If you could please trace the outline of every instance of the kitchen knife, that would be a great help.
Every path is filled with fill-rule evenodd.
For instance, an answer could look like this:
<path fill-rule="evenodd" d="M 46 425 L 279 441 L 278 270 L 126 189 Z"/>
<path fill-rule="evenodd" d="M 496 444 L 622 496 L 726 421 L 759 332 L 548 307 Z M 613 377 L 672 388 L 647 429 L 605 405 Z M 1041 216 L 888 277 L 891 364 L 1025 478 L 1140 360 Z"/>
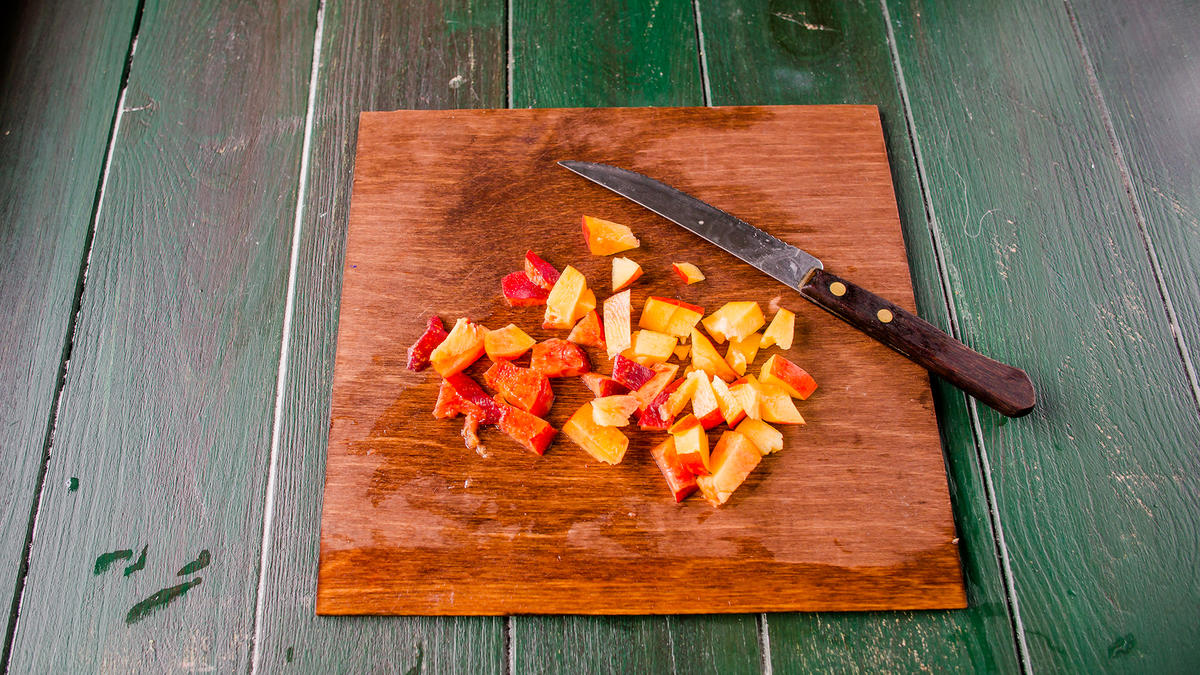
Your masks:
<path fill-rule="evenodd" d="M 604 164 L 562 160 L 558 164 L 678 224 L 799 292 L 802 296 L 932 372 L 1005 415 L 1015 418 L 1029 413 L 1035 405 L 1036 396 L 1030 377 L 1022 370 L 985 357 L 915 315 L 854 284 L 825 271 L 819 259 L 772 236 L 735 217 L 670 186 L 639 173 Z"/>

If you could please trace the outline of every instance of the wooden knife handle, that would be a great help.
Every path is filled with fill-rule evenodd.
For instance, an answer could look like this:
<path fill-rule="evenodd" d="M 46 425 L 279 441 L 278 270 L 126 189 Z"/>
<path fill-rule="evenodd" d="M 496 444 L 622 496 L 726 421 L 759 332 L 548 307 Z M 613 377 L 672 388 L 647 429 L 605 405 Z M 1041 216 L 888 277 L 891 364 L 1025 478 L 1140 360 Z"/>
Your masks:
<path fill-rule="evenodd" d="M 1029 413 L 1035 405 L 1036 394 L 1030 379 L 1023 370 L 990 359 L 972 350 L 931 324 L 862 288 L 818 268 L 799 292 L 826 310 L 958 387 L 1006 416 L 1019 417 Z"/>

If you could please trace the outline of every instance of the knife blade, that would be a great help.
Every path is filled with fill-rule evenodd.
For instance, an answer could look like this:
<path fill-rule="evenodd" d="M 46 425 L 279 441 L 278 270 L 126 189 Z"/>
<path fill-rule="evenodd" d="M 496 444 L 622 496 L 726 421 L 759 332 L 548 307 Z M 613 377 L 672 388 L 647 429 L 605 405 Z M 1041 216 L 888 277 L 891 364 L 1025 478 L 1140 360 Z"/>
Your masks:
<path fill-rule="evenodd" d="M 1033 383 L 1024 371 L 985 357 L 912 313 L 848 281 L 825 271 L 821 261 L 802 249 L 790 245 L 736 217 L 660 181 L 629 170 L 605 164 L 565 160 L 558 163 L 565 168 L 644 207 L 677 224 L 744 261 L 800 293 L 805 298 L 934 373 L 1007 416 L 1018 417 L 1029 413 L 1037 403 Z"/>

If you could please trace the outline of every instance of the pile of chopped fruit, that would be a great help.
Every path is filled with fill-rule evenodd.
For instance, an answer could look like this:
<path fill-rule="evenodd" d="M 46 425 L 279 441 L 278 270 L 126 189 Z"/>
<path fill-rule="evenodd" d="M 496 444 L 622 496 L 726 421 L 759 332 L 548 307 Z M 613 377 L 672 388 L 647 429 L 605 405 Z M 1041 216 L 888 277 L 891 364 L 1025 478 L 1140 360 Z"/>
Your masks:
<path fill-rule="evenodd" d="M 530 250 L 523 270 L 508 274 L 501 282 L 502 295 L 511 307 L 544 306 L 542 328 L 569 330 L 567 338 L 537 342 L 514 323 L 494 331 L 460 317 L 448 334 L 437 316 L 430 317 L 426 331 L 408 351 L 408 369 L 418 371 L 430 366 L 443 377 L 433 415 L 438 418 L 466 417 L 462 435 L 468 448 L 479 450 L 478 425 L 491 424 L 533 452 L 542 456 L 558 432 L 544 419 L 555 399 L 551 379 L 579 377 L 596 398 L 580 407 L 562 427 L 566 436 L 599 462 L 620 464 L 630 444 L 624 431 L 634 414 L 641 430 L 666 432 L 666 438 L 650 451 L 677 503 L 698 489 L 712 506 L 724 504 L 765 456 L 783 449 L 783 434 L 771 424 L 805 424 L 792 399 L 807 399 L 818 386 L 810 374 L 777 353 L 764 360 L 757 377 L 746 373 L 761 349 L 791 349 L 795 314 L 780 307 L 768 325 L 757 301 L 729 302 L 705 317 L 704 308 L 675 299 L 650 296 L 641 308 L 637 331 L 633 333 L 630 286 L 644 274 L 640 265 L 627 257 L 612 258 L 612 295 L 604 301 L 601 312 L 583 274 L 570 265 L 560 271 Z M 584 215 L 583 234 L 592 255 L 613 255 L 641 246 L 629 227 Z M 594 372 L 581 345 L 603 349 L 611 362 L 611 376 Z M 463 371 L 486 353 L 493 363 L 483 377 L 493 396 Z M 687 284 L 704 280 L 703 274 L 691 263 L 673 263 L 673 270 Z M 710 453 L 708 433 L 723 423 L 727 425 Z M 532 349 L 528 368 L 512 362 Z M 680 365 L 668 363 L 673 358 L 690 363 L 680 376 Z M 713 344 L 729 344 L 723 358 Z"/>

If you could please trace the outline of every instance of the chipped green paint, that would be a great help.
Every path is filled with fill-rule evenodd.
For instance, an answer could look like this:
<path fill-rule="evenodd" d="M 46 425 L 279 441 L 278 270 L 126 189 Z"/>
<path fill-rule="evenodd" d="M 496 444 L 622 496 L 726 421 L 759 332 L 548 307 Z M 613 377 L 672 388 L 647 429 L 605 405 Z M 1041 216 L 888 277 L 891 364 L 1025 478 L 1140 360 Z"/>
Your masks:
<path fill-rule="evenodd" d="M 133 563 L 125 568 L 123 575 L 127 577 L 145 567 L 146 559 L 148 548 L 148 544 L 143 546 L 143 548 L 137 560 Z"/>
<path fill-rule="evenodd" d="M 98 575 L 108 570 L 112 563 L 116 561 L 131 558 L 133 553 L 131 549 L 125 549 L 102 554 L 96 558 L 94 569 L 94 574 Z"/>
<path fill-rule="evenodd" d="M 69 492 L 74 492 L 78 490 L 79 486 L 79 479 L 76 477 L 71 477 L 68 482 L 68 488 Z"/>
<path fill-rule="evenodd" d="M 285 654 L 286 662 L 291 663 L 293 660 L 294 654 L 293 647 L 289 646 L 286 650 Z"/>
<path fill-rule="evenodd" d="M 177 576 L 181 576 L 194 573 L 204 568 L 209 564 L 211 559 L 209 551 L 206 549 L 201 551 L 197 559 L 187 564 L 177 572 Z"/>
<path fill-rule="evenodd" d="M 1118 636 L 1108 648 L 1108 658 L 1113 659 L 1124 656 L 1134 650 L 1137 644 L 1135 637 L 1131 632 L 1122 636 Z"/>
<path fill-rule="evenodd" d="M 133 606 L 129 611 L 126 618 L 126 624 L 136 623 L 151 613 L 165 606 L 191 589 L 202 582 L 202 578 L 196 578 L 184 583 L 161 590 Z"/>

